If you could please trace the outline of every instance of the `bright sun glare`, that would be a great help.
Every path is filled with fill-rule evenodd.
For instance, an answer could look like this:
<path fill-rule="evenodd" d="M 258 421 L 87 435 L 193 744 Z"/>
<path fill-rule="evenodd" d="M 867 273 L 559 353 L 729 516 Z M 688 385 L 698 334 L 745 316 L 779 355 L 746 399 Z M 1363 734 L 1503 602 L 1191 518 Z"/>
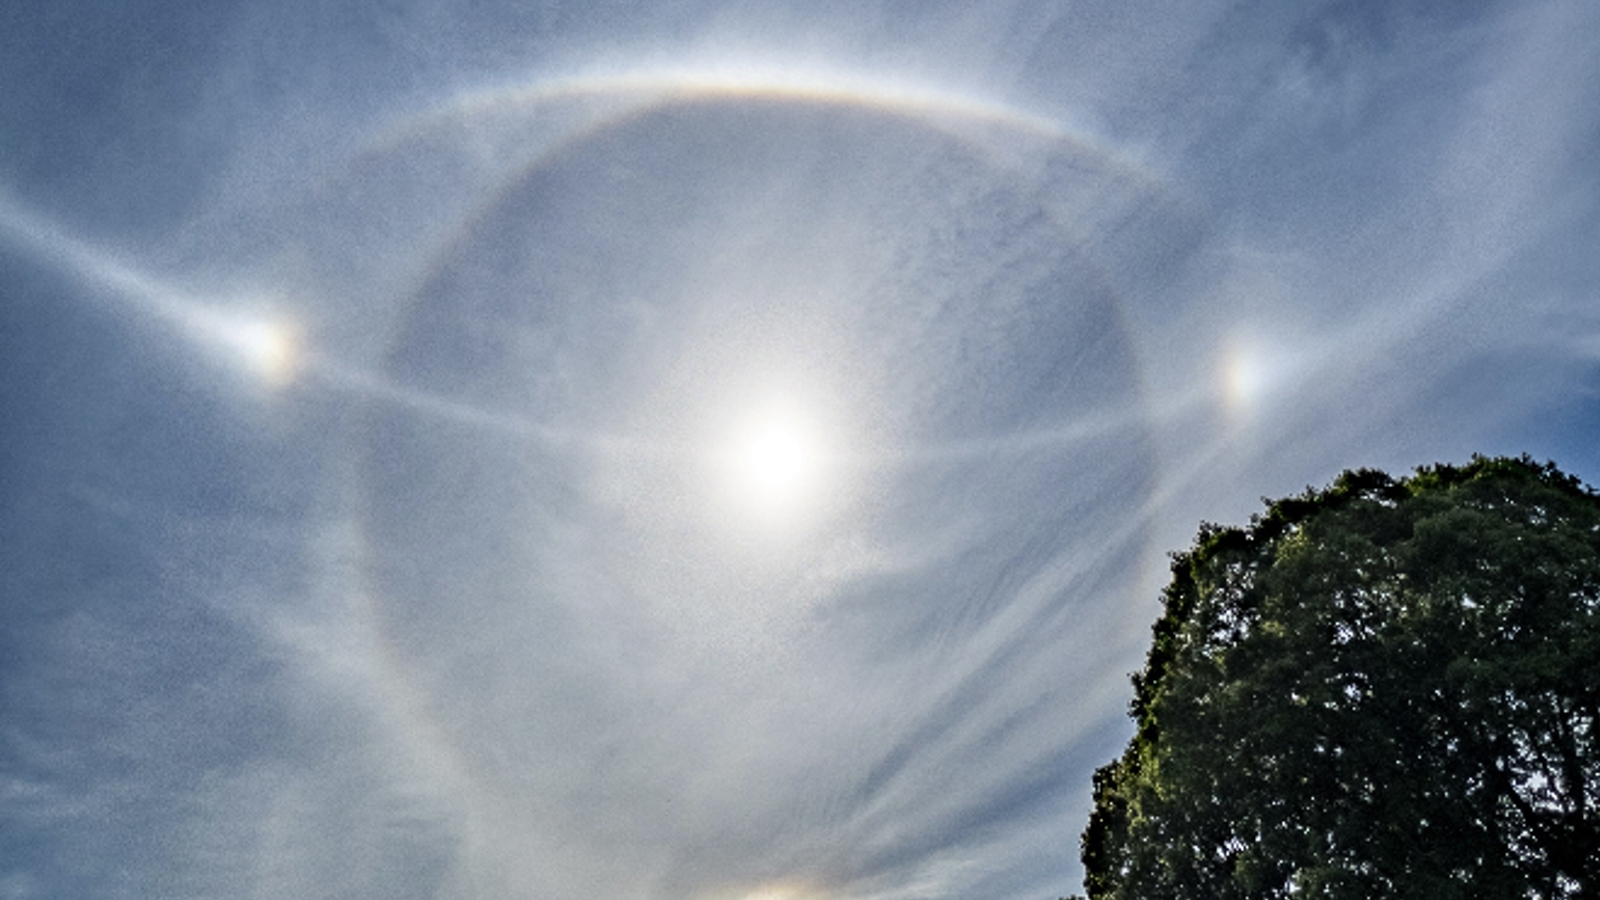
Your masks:
<path fill-rule="evenodd" d="M 814 449 L 810 446 L 802 426 L 790 417 L 771 415 L 754 424 L 746 434 L 739 452 L 739 464 L 748 485 L 769 501 L 787 500 L 800 492 L 814 463 Z"/>

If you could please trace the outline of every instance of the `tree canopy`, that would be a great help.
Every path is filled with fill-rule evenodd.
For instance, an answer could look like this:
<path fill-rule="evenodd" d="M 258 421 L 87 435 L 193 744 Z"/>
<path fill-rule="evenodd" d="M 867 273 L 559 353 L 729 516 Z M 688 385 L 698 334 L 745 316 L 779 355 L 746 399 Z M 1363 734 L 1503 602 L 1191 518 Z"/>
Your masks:
<path fill-rule="evenodd" d="M 1136 733 L 1121 757 L 1095 773 L 1093 814 L 1080 842 L 1090 900 L 1181 898 L 1571 898 L 1600 896 L 1600 758 L 1595 749 L 1600 711 L 1600 496 L 1567 474 L 1525 458 L 1476 458 L 1466 466 L 1433 465 L 1400 480 L 1374 470 L 1346 471 L 1331 487 L 1271 503 L 1244 528 L 1204 524 L 1192 549 L 1176 556 L 1146 664 L 1134 677 Z"/>

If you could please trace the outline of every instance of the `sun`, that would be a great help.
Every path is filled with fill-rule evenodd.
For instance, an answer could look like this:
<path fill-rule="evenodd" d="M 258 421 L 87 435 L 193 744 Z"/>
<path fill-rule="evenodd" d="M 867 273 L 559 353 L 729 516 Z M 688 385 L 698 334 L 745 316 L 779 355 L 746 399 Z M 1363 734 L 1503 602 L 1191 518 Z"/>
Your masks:
<path fill-rule="evenodd" d="M 707 408 L 717 419 L 696 443 L 705 510 L 720 530 L 742 548 L 795 549 L 827 533 L 826 526 L 858 499 L 859 462 L 850 452 L 855 434 L 834 395 L 785 384 L 777 389 L 735 389 L 708 399 Z"/>
<path fill-rule="evenodd" d="M 735 465 L 743 488 L 766 504 L 787 504 L 800 498 L 806 491 L 817 464 L 816 439 L 797 415 L 773 409 L 756 417 L 742 430 L 734 456 Z"/>
<path fill-rule="evenodd" d="M 772 421 L 763 424 L 749 435 L 741 455 L 741 460 L 747 477 L 752 484 L 766 492 L 777 494 L 787 493 L 803 480 L 809 461 L 804 438 L 790 422 Z"/>

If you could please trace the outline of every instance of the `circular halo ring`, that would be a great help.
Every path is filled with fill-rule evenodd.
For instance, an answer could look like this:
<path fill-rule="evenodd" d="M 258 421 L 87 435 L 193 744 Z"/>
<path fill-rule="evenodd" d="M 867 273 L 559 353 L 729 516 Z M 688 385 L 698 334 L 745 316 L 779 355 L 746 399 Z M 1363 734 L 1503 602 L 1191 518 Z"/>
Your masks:
<path fill-rule="evenodd" d="M 1160 180 L 1132 159 L 1048 119 L 995 103 L 851 77 L 735 72 L 713 69 L 669 69 L 570 78 L 464 93 L 443 104 L 400 121 L 370 144 L 368 154 L 404 153 L 408 144 L 465 127 L 484 134 L 486 120 L 516 123 L 552 109 L 566 108 L 568 125 L 518 148 L 511 159 L 498 158 L 473 199 L 434 245 L 409 294 L 414 298 L 440 271 L 514 186 L 567 152 L 646 113 L 682 104 L 746 102 L 855 109 L 913 122 L 991 151 L 997 173 L 1020 161 L 1004 145 L 1004 137 L 1019 137 L 1054 150 L 1043 155 L 1081 157 L 1137 186 L 1135 193 L 1165 193 Z M 355 607 L 384 684 L 379 693 L 397 708 L 387 710 L 401 729 L 420 736 L 425 753 L 474 807 L 497 794 L 482 784 L 468 754 L 429 710 L 428 690 L 416 682 L 386 625 L 379 590 L 362 565 L 361 601 Z M 1128 419 L 1061 432 L 1017 435 L 1016 442 L 1028 449 L 1138 425 L 1139 412 Z M 508 427 L 549 444 L 604 447 L 614 443 L 609 437 L 540 430 L 538 424 L 507 419 Z M 1002 438 L 929 449 L 921 455 L 933 458 L 991 453 L 1006 448 L 1010 439 Z M 1067 248 L 1116 299 L 1112 280 L 1081 245 Z M 461 411 L 469 423 L 489 424 L 504 417 L 462 405 Z M 1136 348 L 1129 340 L 1135 395 L 1143 396 Z M 1046 210 L 1063 232 L 1079 231 L 1059 208 Z M 488 841 L 485 828 L 469 827 L 469 849 Z M 447 415 L 452 401 L 424 398 Z M 357 523 L 367 521 L 366 499 L 353 514 Z M 468 813 L 498 819 L 502 814 L 473 809 Z M 1113 311 L 1120 319 L 1123 302 L 1113 299 Z M 396 334 L 381 342 L 392 346 Z"/>

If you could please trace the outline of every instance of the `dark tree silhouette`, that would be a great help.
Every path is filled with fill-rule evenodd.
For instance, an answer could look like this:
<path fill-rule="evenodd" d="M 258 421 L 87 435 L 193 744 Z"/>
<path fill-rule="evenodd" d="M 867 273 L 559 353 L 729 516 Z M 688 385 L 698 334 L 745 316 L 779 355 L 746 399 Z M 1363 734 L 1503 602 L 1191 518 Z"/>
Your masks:
<path fill-rule="evenodd" d="M 1600 699 L 1600 496 L 1559 470 L 1522 457 L 1425 468 L 1405 480 L 1369 470 L 1345 472 L 1331 488 L 1272 503 L 1244 529 L 1203 524 L 1194 548 L 1176 557 L 1147 663 L 1134 677 L 1137 732 L 1122 757 L 1095 773 L 1093 814 L 1081 845 L 1090 900 L 1184 898 L 1575 898 L 1600 896 L 1600 756 L 1596 752 Z"/>

